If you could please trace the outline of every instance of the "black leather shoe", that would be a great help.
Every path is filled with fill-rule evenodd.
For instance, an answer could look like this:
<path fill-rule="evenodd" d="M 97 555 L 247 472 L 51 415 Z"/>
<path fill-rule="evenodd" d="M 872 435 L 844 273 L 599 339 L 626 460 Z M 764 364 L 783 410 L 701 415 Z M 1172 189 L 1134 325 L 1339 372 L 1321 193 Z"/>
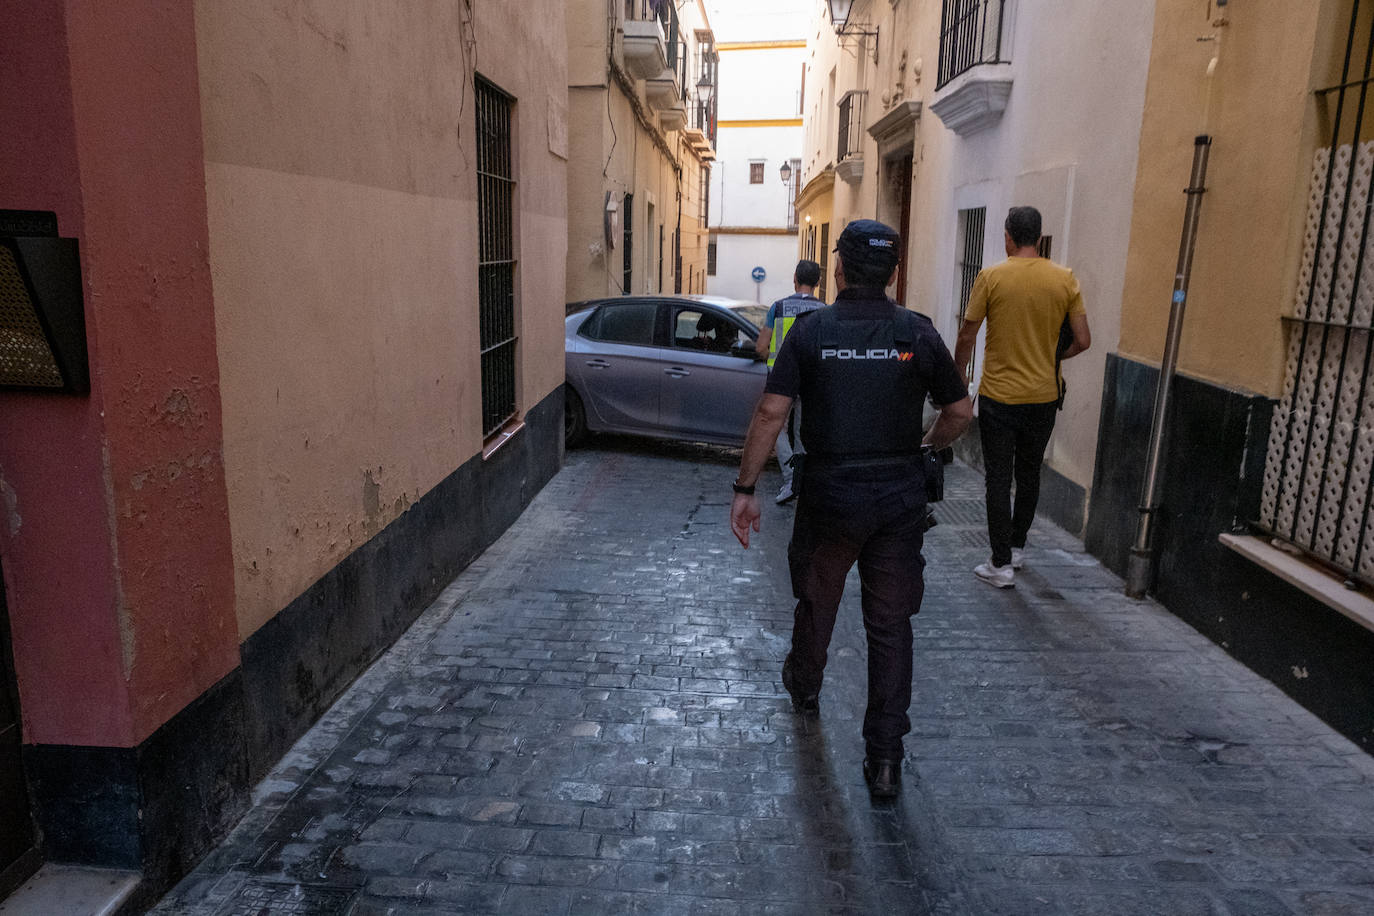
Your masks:
<path fill-rule="evenodd" d="M 864 778 L 869 788 L 871 796 L 876 799 L 895 799 L 901 791 L 900 776 L 900 760 L 874 759 L 864 758 L 863 767 Z"/>
<path fill-rule="evenodd" d="M 817 714 L 819 710 L 818 691 L 808 694 L 803 694 L 796 690 L 792 670 L 790 654 L 784 663 L 782 671 L 782 682 L 791 697 L 794 711 L 808 715 Z"/>

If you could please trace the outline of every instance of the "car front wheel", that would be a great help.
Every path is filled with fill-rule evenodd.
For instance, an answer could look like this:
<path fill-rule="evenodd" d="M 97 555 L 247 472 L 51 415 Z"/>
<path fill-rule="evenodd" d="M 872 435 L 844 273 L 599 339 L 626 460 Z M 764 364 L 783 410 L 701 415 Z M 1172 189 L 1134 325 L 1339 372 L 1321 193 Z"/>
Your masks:
<path fill-rule="evenodd" d="M 575 447 L 585 439 L 587 431 L 585 410 L 581 398 L 570 386 L 565 385 L 565 407 L 564 411 L 565 447 Z"/>

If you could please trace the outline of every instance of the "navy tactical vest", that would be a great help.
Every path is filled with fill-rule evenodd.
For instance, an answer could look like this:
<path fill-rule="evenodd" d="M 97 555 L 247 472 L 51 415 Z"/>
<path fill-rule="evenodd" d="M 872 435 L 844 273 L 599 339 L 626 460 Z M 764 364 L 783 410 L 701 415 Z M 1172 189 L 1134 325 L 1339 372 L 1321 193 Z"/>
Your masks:
<path fill-rule="evenodd" d="M 821 459 L 864 459 L 918 455 L 921 446 L 923 405 L 928 391 L 926 359 L 915 350 L 921 334 L 920 322 L 930 321 L 889 301 L 890 318 L 839 320 L 834 306 L 821 310 L 808 320 L 817 321 L 817 372 L 805 374 L 802 381 L 802 436 L 808 455 Z"/>

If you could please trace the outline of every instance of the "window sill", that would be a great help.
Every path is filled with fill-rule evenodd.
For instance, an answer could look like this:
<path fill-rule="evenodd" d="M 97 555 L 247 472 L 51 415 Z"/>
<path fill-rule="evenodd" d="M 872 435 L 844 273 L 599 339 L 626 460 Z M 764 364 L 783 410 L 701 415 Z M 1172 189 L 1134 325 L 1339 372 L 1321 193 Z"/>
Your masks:
<path fill-rule="evenodd" d="M 1225 546 L 1369 630 L 1374 631 L 1374 600 L 1360 592 L 1346 588 L 1339 579 L 1305 559 L 1275 548 L 1265 538 L 1227 534 L 1220 534 L 1219 541 Z"/>
<path fill-rule="evenodd" d="M 501 448 L 525 428 L 525 423 L 521 420 L 512 420 L 504 427 L 484 442 L 482 456 L 484 461 L 489 459 Z"/>

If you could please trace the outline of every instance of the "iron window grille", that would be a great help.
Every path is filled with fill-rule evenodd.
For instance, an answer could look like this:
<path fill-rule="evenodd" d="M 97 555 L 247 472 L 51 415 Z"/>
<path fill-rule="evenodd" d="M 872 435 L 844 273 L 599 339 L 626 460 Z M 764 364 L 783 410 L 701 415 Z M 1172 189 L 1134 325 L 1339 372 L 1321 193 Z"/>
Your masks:
<path fill-rule="evenodd" d="M 623 269 L 622 293 L 629 295 L 632 291 L 633 239 L 633 195 L 628 193 L 624 195 L 622 211 L 623 224 L 622 229 L 622 247 Z"/>
<path fill-rule="evenodd" d="M 749 184 L 762 184 L 764 181 L 764 171 L 765 163 L 761 162 L 750 162 L 750 175 Z"/>
<path fill-rule="evenodd" d="M 862 140 L 865 91 L 847 93 L 839 104 L 839 124 L 836 163 L 842 162 L 851 156 L 860 154 L 862 150 Z"/>
<path fill-rule="evenodd" d="M 699 172 L 700 178 L 700 211 L 699 216 L 702 227 L 706 227 L 709 223 L 710 170 L 708 166 L 702 165 Z"/>
<path fill-rule="evenodd" d="M 515 318 L 514 187 L 511 131 L 512 97 L 481 77 L 475 77 L 477 132 L 477 166 L 479 218 L 479 317 L 483 437 L 497 432 L 516 413 L 516 329 Z"/>
<path fill-rule="evenodd" d="M 799 219 L 796 203 L 800 187 L 801 175 L 801 167 L 802 159 L 794 158 L 789 161 L 790 173 L 788 184 L 786 213 L 788 229 L 794 231 L 798 229 Z"/>
<path fill-rule="evenodd" d="M 1257 528 L 1301 549 L 1313 558 L 1343 573 L 1350 584 L 1374 585 L 1374 532 L 1371 528 L 1371 470 L 1374 466 L 1374 420 L 1368 407 L 1374 396 L 1370 370 L 1374 347 L 1374 270 L 1366 261 L 1371 216 L 1374 212 L 1374 144 L 1365 121 L 1374 64 L 1374 22 L 1368 23 L 1369 35 L 1362 34 L 1360 0 L 1353 0 L 1339 83 L 1315 91 L 1328 132 L 1313 156 L 1303 252 L 1292 316 L 1283 316 L 1289 332 L 1284 388 L 1271 423 Z M 1363 60 L 1362 73 L 1352 70 L 1352 60 Z"/>
<path fill-rule="evenodd" d="M 940 39 L 939 62 L 936 91 L 977 65 L 1010 63 L 1003 56 L 1002 27 L 1006 0 L 943 0 Z"/>
<path fill-rule="evenodd" d="M 983 253 L 986 213 L 986 208 L 978 207 L 958 211 L 961 256 L 959 262 L 959 277 L 960 287 L 958 303 L 958 321 L 963 322 L 974 283 L 983 266 Z"/>
<path fill-rule="evenodd" d="M 717 238 L 713 236 L 708 240 L 707 253 L 706 274 L 709 276 L 715 276 L 717 272 Z"/>
<path fill-rule="evenodd" d="M 817 261 L 821 267 L 821 273 L 816 292 L 817 298 L 823 301 L 827 299 L 830 223 L 822 223 L 820 230 L 820 249 L 813 259 Z"/>
<path fill-rule="evenodd" d="M 986 222 L 986 207 L 962 209 L 958 212 L 960 240 L 959 281 L 958 316 L 958 326 L 962 326 L 974 283 L 983 266 L 983 251 Z M 973 378 L 976 354 L 971 355 L 967 369 L 970 382 Z"/>

